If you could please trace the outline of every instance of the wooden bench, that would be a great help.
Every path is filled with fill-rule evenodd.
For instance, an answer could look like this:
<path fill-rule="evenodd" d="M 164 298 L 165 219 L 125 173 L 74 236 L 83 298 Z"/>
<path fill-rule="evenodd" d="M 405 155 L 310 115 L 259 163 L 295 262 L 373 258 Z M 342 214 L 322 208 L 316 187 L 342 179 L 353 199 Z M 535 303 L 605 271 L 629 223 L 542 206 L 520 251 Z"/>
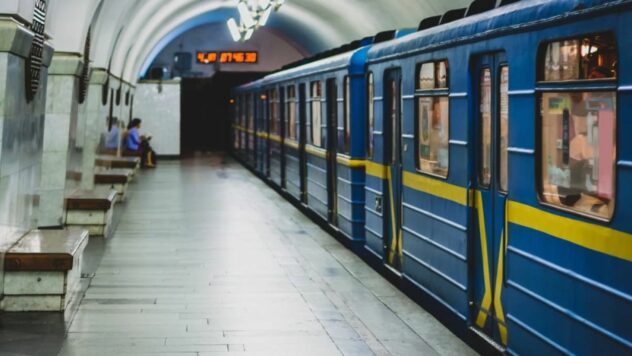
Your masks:
<path fill-rule="evenodd" d="M 96 152 L 101 155 L 105 155 L 116 156 L 117 154 L 117 149 L 99 148 Z M 141 157 L 141 153 L 137 151 L 133 151 L 123 150 L 122 149 L 121 154 L 124 157 Z"/>
<path fill-rule="evenodd" d="M 95 166 L 102 167 L 110 169 L 132 169 L 132 178 L 134 178 L 140 169 L 140 165 L 141 161 L 139 157 L 119 157 L 112 155 L 98 155 L 95 160 Z"/>
<path fill-rule="evenodd" d="M 138 169 L 140 166 L 140 157 L 134 156 L 118 157 L 114 155 L 98 155 L 96 158 L 96 165 L 109 168 L 115 168 Z"/>
<path fill-rule="evenodd" d="M 65 201 L 66 207 L 66 213 L 65 222 L 67 226 L 83 228 L 89 231 L 90 236 L 109 236 L 112 221 L 113 211 L 113 206 L 116 201 L 118 193 L 113 189 L 107 187 L 91 190 L 75 190 L 66 195 Z"/>
<path fill-rule="evenodd" d="M 83 229 L 65 229 L 63 230 L 35 230 L 26 234 L 6 252 L 4 260 L 4 297 L 0 303 L 1 309 L 5 311 L 63 311 L 77 297 L 81 275 L 81 263 L 83 253 L 88 241 L 88 231 Z"/>
<path fill-rule="evenodd" d="M 125 200 L 127 194 L 127 190 L 132 174 L 132 170 L 128 169 L 104 169 L 96 172 L 94 178 L 94 182 L 97 187 L 110 187 L 116 190 L 118 194 L 118 199 L 117 201 L 121 202 Z"/>

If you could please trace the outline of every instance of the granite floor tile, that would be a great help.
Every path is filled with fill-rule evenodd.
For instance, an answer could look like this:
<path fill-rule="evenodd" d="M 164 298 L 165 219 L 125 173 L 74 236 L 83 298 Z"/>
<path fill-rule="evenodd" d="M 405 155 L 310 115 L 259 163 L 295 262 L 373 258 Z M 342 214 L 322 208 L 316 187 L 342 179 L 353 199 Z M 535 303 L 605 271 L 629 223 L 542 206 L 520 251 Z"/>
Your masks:
<path fill-rule="evenodd" d="M 215 155 L 176 162 L 165 162 L 154 171 L 143 171 L 130 189 L 130 199 L 121 206 L 123 213 L 115 235 L 105 243 L 99 267 L 71 325 L 60 355 L 141 355 L 145 354 L 202 355 L 400 355 L 471 354 L 471 350 L 418 306 L 409 300 L 362 261 L 234 161 Z"/>

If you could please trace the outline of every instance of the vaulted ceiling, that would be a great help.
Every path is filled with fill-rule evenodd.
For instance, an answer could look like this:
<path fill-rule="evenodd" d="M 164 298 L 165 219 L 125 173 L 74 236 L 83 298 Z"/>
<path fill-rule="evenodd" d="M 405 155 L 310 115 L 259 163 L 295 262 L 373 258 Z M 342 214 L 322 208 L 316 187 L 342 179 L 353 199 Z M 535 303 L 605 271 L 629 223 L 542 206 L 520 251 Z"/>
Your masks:
<path fill-rule="evenodd" d="M 170 40 L 190 29 L 203 24 L 218 22 L 224 23 L 230 17 L 237 17 L 236 0 L 49 0 L 47 31 L 55 51 L 82 53 L 88 29 L 91 28 L 91 67 L 109 69 L 111 73 L 133 83 L 139 78 L 141 71 Z M 468 6 L 469 0 L 286 0 L 285 5 L 273 15 L 268 27 L 293 44 L 302 46 L 305 53 L 315 53 L 387 29 L 416 27 L 422 18 L 443 13 L 450 9 Z M 7 4 L 17 1 L 19 6 L 36 0 L 1 0 Z M 220 36 L 229 36 L 228 31 L 213 35 Z M 28 22 L 28 12 L 22 15 Z"/>

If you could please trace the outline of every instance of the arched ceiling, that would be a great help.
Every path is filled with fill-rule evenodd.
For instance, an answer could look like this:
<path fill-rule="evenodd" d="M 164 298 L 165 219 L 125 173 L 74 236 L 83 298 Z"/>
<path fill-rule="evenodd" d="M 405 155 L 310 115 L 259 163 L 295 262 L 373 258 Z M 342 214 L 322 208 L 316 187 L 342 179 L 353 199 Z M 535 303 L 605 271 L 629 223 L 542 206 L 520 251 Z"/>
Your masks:
<path fill-rule="evenodd" d="M 131 83 L 135 83 L 146 65 L 171 39 L 194 27 L 207 23 L 224 22 L 230 17 L 236 17 L 235 0 L 49 0 L 49 6 L 47 30 L 51 43 L 56 51 L 82 53 L 88 28 L 92 28 L 92 43 L 91 66 L 97 68 L 109 68 L 111 73 Z M 448 10 L 467 6 L 471 0 L 399 0 L 393 1 L 373 0 L 287 0 L 279 12 L 273 14 L 269 26 L 293 43 L 301 45 L 306 52 L 315 53 L 387 29 L 415 27 L 422 18 L 443 13 Z M 227 32 L 216 35 L 227 36 Z"/>

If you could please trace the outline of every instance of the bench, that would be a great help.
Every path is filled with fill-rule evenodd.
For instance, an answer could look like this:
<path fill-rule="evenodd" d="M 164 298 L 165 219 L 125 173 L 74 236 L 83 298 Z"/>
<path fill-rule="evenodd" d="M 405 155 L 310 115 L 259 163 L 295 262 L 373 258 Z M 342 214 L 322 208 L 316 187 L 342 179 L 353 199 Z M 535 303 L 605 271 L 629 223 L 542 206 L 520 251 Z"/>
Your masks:
<path fill-rule="evenodd" d="M 117 149 L 113 149 L 103 148 L 104 147 L 97 149 L 97 153 L 101 155 L 117 156 Z M 134 151 L 122 150 L 120 154 L 124 157 L 139 157 L 139 158 L 143 155 L 138 151 Z"/>
<path fill-rule="evenodd" d="M 119 157 L 111 155 L 98 155 L 95 161 L 97 166 L 112 168 L 117 168 L 138 169 L 140 166 L 140 157 L 134 156 Z"/>
<path fill-rule="evenodd" d="M 66 194 L 65 202 L 66 206 L 66 215 L 65 220 L 66 226 L 83 228 L 89 231 L 90 236 L 109 236 L 113 213 L 113 205 L 116 201 L 118 193 L 113 189 L 107 187 L 91 190 L 83 190 L 79 189 Z"/>
<path fill-rule="evenodd" d="M 97 187 L 110 187 L 116 190 L 118 194 L 118 202 L 121 202 L 125 200 L 127 194 L 127 190 L 132 174 L 132 170 L 128 169 L 104 169 L 96 172 L 94 178 L 94 182 Z"/>
<path fill-rule="evenodd" d="M 95 160 L 95 165 L 101 167 L 112 169 L 132 169 L 132 179 L 137 174 L 140 167 L 141 161 L 139 157 L 119 157 L 111 155 L 98 155 Z"/>
<path fill-rule="evenodd" d="M 64 311 L 69 304 L 77 298 L 81 273 L 81 263 L 83 253 L 88 241 L 88 231 L 83 229 L 65 229 L 63 230 L 35 230 L 28 233 L 21 238 L 6 252 L 4 260 L 4 297 L 0 303 L 0 308 L 4 311 Z"/>

